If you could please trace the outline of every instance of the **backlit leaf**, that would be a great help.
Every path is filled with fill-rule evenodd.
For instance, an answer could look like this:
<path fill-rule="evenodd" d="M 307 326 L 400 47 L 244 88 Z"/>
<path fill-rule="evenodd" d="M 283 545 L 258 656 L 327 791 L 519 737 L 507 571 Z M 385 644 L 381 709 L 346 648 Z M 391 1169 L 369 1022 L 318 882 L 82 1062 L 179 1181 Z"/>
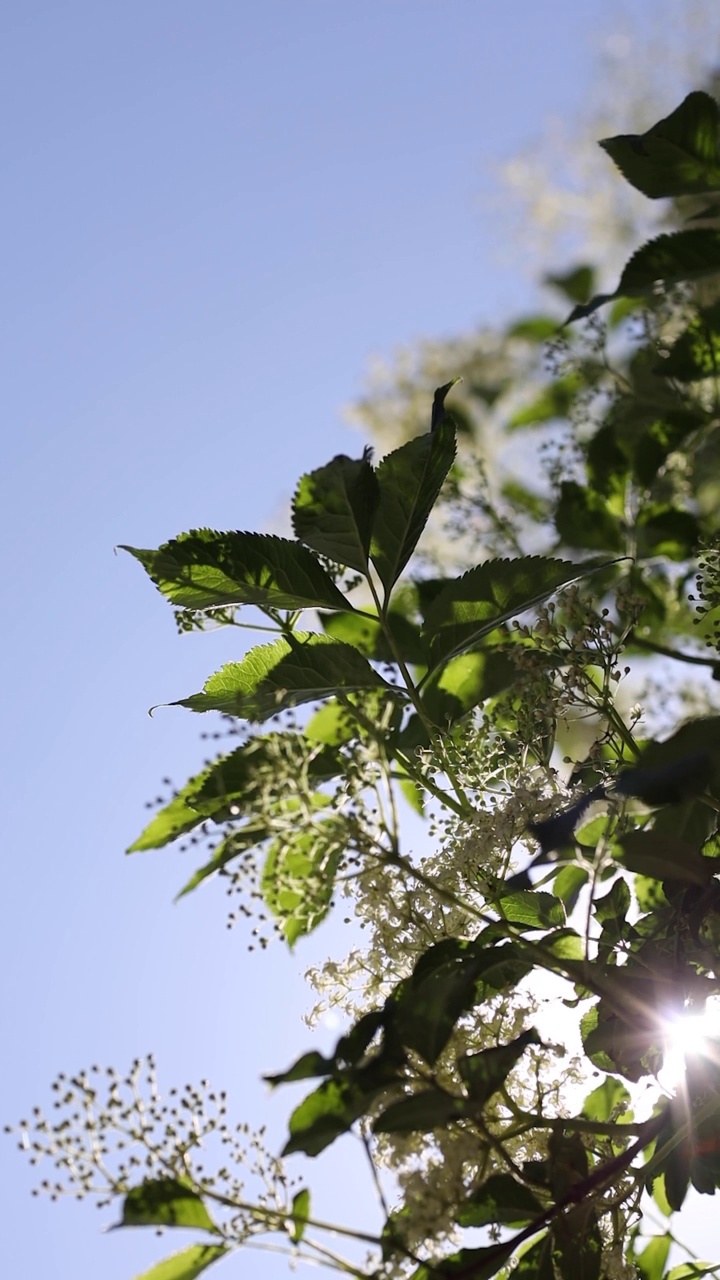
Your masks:
<path fill-rule="evenodd" d="M 116 1226 L 143 1226 L 184 1227 L 199 1228 L 213 1232 L 217 1230 L 200 1196 L 186 1184 L 175 1178 L 149 1178 L 128 1192 L 124 1199 L 121 1222 Z"/>
<path fill-rule="evenodd" d="M 293 501 L 293 529 L 298 538 L 323 556 L 363 573 L 367 570 L 368 556 L 374 516 L 379 498 L 378 482 L 368 457 L 357 460 L 339 454 L 329 464 L 301 477 Z"/>
<path fill-rule="evenodd" d="M 220 606 L 249 604 L 276 609 L 298 609 L 311 608 L 348 609 L 347 601 L 310 550 L 291 540 L 257 533 L 231 532 L 225 533 L 202 529 L 183 534 L 154 551 L 122 546 L 141 563 L 161 593 L 176 607 L 201 610 Z"/>
<path fill-rule="evenodd" d="M 190 1247 L 161 1261 L 136 1278 L 136 1280 L 196 1280 L 211 1264 L 224 1256 L 230 1250 L 224 1245 L 204 1245 L 198 1244 Z"/>
<path fill-rule="evenodd" d="M 622 135 L 602 140 L 599 144 L 611 157 L 629 183 L 650 198 L 676 197 L 683 195 L 699 195 L 720 189 L 720 155 L 718 151 L 719 112 L 717 103 L 708 93 L 696 91 L 689 94 L 680 106 L 641 135 Z"/>

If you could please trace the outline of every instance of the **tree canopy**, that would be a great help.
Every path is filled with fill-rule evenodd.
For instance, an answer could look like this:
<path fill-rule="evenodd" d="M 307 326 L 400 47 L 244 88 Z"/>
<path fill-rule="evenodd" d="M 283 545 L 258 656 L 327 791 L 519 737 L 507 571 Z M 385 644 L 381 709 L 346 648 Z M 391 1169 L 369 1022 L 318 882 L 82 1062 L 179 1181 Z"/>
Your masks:
<path fill-rule="evenodd" d="M 720 699 L 720 167 L 718 103 L 696 91 L 649 130 L 600 143 L 622 178 L 652 200 L 668 200 L 681 224 L 636 248 L 610 292 L 598 292 L 590 263 L 552 277 L 565 312 L 517 318 L 424 400 L 425 428 L 380 458 L 338 456 L 299 480 L 292 503 L 292 537 L 195 529 L 150 550 L 126 546 L 176 613 L 180 631 L 257 625 L 270 636 L 172 705 L 220 716 L 236 742 L 160 806 L 129 852 L 195 843 L 200 863 L 178 892 L 186 896 L 214 878 L 237 893 L 238 911 L 272 921 L 255 929 L 263 947 L 274 933 L 292 947 L 343 904 L 363 927 L 362 944 L 311 974 L 320 1011 L 330 999 L 347 1023 L 331 1055 L 311 1049 L 265 1077 L 273 1088 L 306 1081 L 307 1094 L 292 1111 L 281 1156 L 228 1116 L 225 1095 L 203 1084 L 161 1097 L 153 1059 L 136 1060 L 127 1076 L 95 1070 L 55 1081 L 57 1113 L 18 1126 L 31 1160 L 57 1166 L 40 1189 L 120 1200 L 119 1226 L 193 1227 L 199 1240 L 147 1272 L 146 1280 L 192 1280 L 214 1263 L 268 1236 L 296 1256 L 360 1277 L 485 1280 L 508 1273 L 538 1280 L 676 1280 L 718 1273 L 711 1262 L 669 1263 L 673 1217 L 692 1188 L 710 1196 L 720 1184 Z M 286 1156 L 315 1157 L 351 1130 L 376 1179 L 382 1222 L 362 1232 L 315 1219 L 308 1176 L 293 1184 L 283 1169 Z M 408 850 L 403 827 L 408 804 L 425 824 L 420 853 Z M 653 1232 L 642 1217 L 650 1200 L 665 1224 Z"/>

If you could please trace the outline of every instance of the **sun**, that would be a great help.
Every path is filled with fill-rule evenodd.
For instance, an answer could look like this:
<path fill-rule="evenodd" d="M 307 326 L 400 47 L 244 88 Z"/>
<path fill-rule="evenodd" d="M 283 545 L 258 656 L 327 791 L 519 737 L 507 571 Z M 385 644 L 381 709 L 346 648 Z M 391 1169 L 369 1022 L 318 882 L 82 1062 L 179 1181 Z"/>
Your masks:
<path fill-rule="evenodd" d="M 663 1029 L 665 1046 L 663 1066 L 658 1075 L 659 1082 L 667 1089 L 674 1090 L 683 1080 L 689 1060 L 700 1058 L 712 1058 L 717 1061 L 720 1050 L 720 997 L 707 1000 L 705 1008 L 701 1011 L 690 1009 L 670 1017 L 665 1021 Z"/>

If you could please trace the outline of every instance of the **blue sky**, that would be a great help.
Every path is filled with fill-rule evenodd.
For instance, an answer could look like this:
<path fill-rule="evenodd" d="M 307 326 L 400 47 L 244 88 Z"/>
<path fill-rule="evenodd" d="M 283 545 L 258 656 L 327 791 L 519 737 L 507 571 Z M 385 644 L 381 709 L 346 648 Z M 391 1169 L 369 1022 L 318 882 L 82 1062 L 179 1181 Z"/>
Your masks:
<path fill-rule="evenodd" d="M 539 140 L 548 116 L 577 117 L 596 71 L 599 34 L 612 25 L 601 0 L 496 6 L 476 0 L 245 0 L 154 0 L 121 4 L 27 2 L 0 14 L 4 175 L 2 326 L 4 435 L 1 508 L 5 590 L 2 770 L 5 801 L 5 925 L 2 935 L 2 1121 L 12 1121 L 47 1096 L 53 1074 L 97 1061 L 124 1066 L 137 1054 L 154 1049 L 166 1085 L 206 1076 L 230 1089 L 240 1116 L 282 1128 L 288 1099 L 268 1099 L 258 1074 L 284 1065 L 311 1041 L 299 1018 L 308 1001 L 300 976 L 309 963 L 342 945 L 341 926 L 331 925 L 290 957 L 277 947 L 263 956 L 248 954 L 246 934 L 225 930 L 225 901 L 215 885 L 174 908 L 170 901 L 192 868 L 171 852 L 123 857 L 164 774 L 182 783 L 203 758 L 200 721 L 177 709 L 146 717 L 148 706 L 188 694 L 238 649 L 234 635 L 176 637 L 170 612 L 117 543 L 152 546 L 188 527 L 264 528 L 274 519 L 301 472 L 362 445 L 342 422 L 340 408 L 361 390 L 369 358 L 418 337 L 454 333 L 525 307 L 532 295 L 529 281 L 513 273 L 501 206 L 489 206 L 500 161 Z M 0 1148 L 7 1221 L 3 1257 L 8 1275 L 130 1280 L 176 1244 L 139 1233 L 99 1233 L 112 1214 L 30 1200 L 31 1173 L 6 1140 Z M 323 1186 L 323 1211 L 342 1213 L 338 1161 L 332 1155 L 312 1172 Z M 228 1275 L 283 1275 L 283 1262 L 248 1258 L 223 1264 Z M 658 12 L 645 0 L 633 12 Z"/>

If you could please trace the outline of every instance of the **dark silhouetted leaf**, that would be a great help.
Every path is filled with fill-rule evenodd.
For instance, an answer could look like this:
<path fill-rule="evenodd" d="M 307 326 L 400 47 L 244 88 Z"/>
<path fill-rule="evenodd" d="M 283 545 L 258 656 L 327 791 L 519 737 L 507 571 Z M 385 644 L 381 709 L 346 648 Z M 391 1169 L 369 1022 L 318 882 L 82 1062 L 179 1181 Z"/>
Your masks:
<path fill-rule="evenodd" d="M 613 294 L 597 294 L 588 304 L 575 306 L 567 320 L 566 325 L 588 316 L 608 301 L 620 297 L 641 297 L 652 294 L 658 282 L 666 287 L 714 274 L 720 271 L 720 232 L 704 228 L 661 235 L 641 247 L 630 259 L 623 270 L 619 285 Z"/>
<path fill-rule="evenodd" d="M 462 1117 L 467 1109 L 466 1099 L 453 1097 L 439 1090 L 428 1089 L 393 1103 L 377 1117 L 373 1124 L 373 1132 L 378 1133 L 404 1133 L 416 1131 L 429 1132 L 437 1128 L 444 1128 L 452 1119 Z"/>
<path fill-rule="evenodd" d="M 302 609 L 309 608 L 348 609 L 347 601 L 312 552 L 295 542 L 271 535 L 237 532 L 219 533 L 206 528 L 183 534 L 154 551 L 124 546 L 143 566 L 162 594 L 176 607 L 200 610 L 226 605 L 250 604 L 275 609 Z"/>
<path fill-rule="evenodd" d="M 422 1264 L 410 1275 L 410 1280 L 443 1280 L 454 1276 L 465 1277 L 469 1280 L 491 1280 L 509 1260 L 514 1251 L 514 1245 L 512 1241 L 476 1248 L 462 1248 L 453 1254 L 426 1264 Z"/>
<path fill-rule="evenodd" d="M 301 477 L 293 501 L 293 529 L 299 539 L 327 558 L 361 572 L 366 573 L 374 515 L 379 499 L 378 481 L 368 458 L 354 460 L 344 455 L 337 455 L 329 464 Z"/>
<path fill-rule="evenodd" d="M 598 550 L 620 551 L 624 546 L 624 538 L 617 519 L 610 510 L 605 500 L 600 494 L 573 481 L 562 481 L 560 488 L 560 496 L 555 515 L 556 529 L 561 540 L 570 546 Z"/>
<path fill-rule="evenodd" d="M 697 518 L 691 512 L 660 504 L 648 504 L 640 511 L 636 525 L 638 550 L 638 557 L 641 559 L 659 556 L 676 561 L 686 560 L 697 547 L 700 537 L 700 529 Z"/>
<path fill-rule="evenodd" d="M 610 156 L 628 182 L 650 198 L 678 197 L 684 195 L 700 195 L 720 189 L 720 156 L 718 152 L 718 132 L 719 118 L 718 105 L 708 93 L 696 91 L 689 94 L 678 108 L 642 135 L 622 135 L 602 140 L 599 144 Z"/>
<path fill-rule="evenodd" d="M 388 455 L 380 463 L 376 473 L 380 489 L 380 497 L 373 530 L 371 557 L 385 589 L 386 598 L 412 555 L 455 457 L 455 430 L 450 418 L 445 415 L 434 432 L 413 439 Z"/>
<path fill-rule="evenodd" d="M 298 1082 L 305 1079 L 332 1074 L 335 1066 L 334 1059 L 327 1059 L 317 1051 L 311 1051 L 304 1054 L 285 1072 L 263 1076 L 263 1079 L 273 1087 L 281 1084 Z"/>
<path fill-rule="evenodd" d="M 630 832 L 620 839 L 622 864 L 635 873 L 662 881 L 674 880 L 683 883 L 704 886 L 709 884 L 717 868 L 715 859 L 705 857 L 689 844 L 675 837 L 659 834 L 653 830 Z"/>
<path fill-rule="evenodd" d="M 492 1174 L 457 1210 L 455 1220 L 462 1228 L 476 1228 L 490 1225 L 523 1226 L 543 1213 L 543 1206 L 530 1189 L 508 1173 Z"/>
<path fill-rule="evenodd" d="M 534 1029 L 529 1029 L 508 1044 L 465 1055 L 458 1059 L 458 1068 L 460 1075 L 467 1087 L 470 1097 L 475 1105 L 483 1106 L 504 1082 L 511 1071 L 528 1046 L 532 1044 L 540 1045 L 542 1042 Z"/>

